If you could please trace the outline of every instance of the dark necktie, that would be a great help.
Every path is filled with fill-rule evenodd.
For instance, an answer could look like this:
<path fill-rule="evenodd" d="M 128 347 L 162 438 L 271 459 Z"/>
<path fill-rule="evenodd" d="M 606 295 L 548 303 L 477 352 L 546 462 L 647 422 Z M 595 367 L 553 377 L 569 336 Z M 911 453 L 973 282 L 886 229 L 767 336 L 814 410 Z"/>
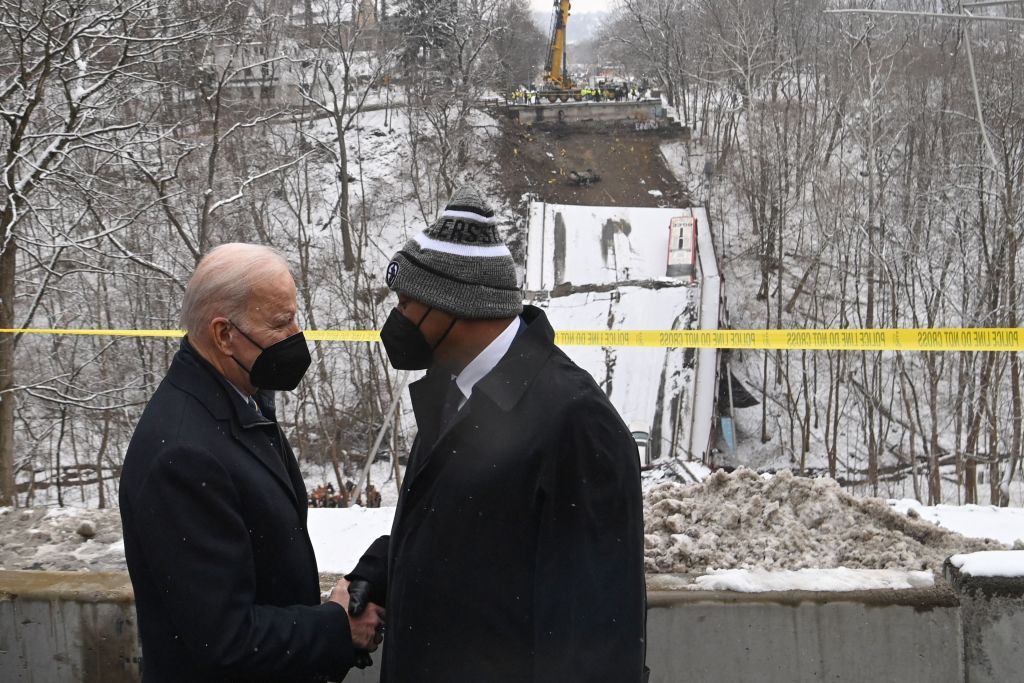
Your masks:
<path fill-rule="evenodd" d="M 267 435 L 269 439 L 270 444 L 277 453 L 286 472 L 289 470 L 287 457 L 285 453 L 283 442 L 283 436 L 279 429 L 274 436 Z M 266 421 L 266 419 L 259 407 L 253 396 L 249 396 L 247 400 L 247 404 L 251 410 L 263 420 Z"/>
<path fill-rule="evenodd" d="M 456 380 L 453 378 L 449 383 L 441 413 L 440 430 L 442 432 L 448 427 L 457 414 L 463 395 L 457 384 Z"/>

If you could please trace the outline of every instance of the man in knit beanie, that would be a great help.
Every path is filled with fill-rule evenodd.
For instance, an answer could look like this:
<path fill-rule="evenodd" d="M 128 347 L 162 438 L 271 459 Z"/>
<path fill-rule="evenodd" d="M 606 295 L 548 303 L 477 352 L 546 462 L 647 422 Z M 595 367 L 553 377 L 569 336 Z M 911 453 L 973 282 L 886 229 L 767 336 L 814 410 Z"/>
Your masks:
<path fill-rule="evenodd" d="M 637 448 L 631 434 L 595 381 L 554 345 L 554 333 L 541 309 L 523 305 L 513 260 L 499 233 L 494 211 L 476 188 L 459 187 L 434 223 L 407 242 L 388 265 L 385 280 L 399 298 L 380 334 L 390 361 L 396 368 L 428 370 L 410 389 L 418 432 L 410 453 L 391 535 L 377 539 L 350 575 L 351 609 L 355 614 L 372 602 L 386 607 L 387 624 L 381 682 L 439 682 L 642 681 L 645 649 L 645 604 L 642 509 Z"/>
<path fill-rule="evenodd" d="M 511 253 L 500 237 L 494 212 L 475 188 L 464 186 L 457 189 L 440 215 L 432 225 L 409 240 L 394 257 L 386 272 L 386 282 L 393 291 L 449 312 L 461 318 L 480 319 L 512 318 L 522 312 L 522 294 L 519 286 Z"/>

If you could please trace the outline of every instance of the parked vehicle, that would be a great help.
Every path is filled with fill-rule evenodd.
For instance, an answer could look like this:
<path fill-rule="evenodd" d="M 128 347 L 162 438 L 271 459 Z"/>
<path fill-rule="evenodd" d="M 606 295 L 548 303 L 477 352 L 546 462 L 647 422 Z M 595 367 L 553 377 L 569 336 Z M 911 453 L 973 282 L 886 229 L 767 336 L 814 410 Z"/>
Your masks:
<path fill-rule="evenodd" d="M 689 278 L 691 282 L 695 281 L 696 275 L 696 261 L 697 253 L 696 242 L 697 226 L 696 219 L 692 216 L 679 216 L 671 218 L 669 228 L 668 253 L 666 275 L 670 277 Z"/>

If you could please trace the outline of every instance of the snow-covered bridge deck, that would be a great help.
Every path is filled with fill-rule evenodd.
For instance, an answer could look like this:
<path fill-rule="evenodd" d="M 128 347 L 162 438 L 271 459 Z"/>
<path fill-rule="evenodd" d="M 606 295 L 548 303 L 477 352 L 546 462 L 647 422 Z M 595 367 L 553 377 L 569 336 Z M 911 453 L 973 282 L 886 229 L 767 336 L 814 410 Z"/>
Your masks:
<path fill-rule="evenodd" d="M 530 209 L 525 286 L 529 300 L 545 309 L 556 330 L 600 329 L 623 330 L 716 329 L 718 321 L 719 281 L 705 210 L 700 209 L 560 205 L 534 201 Z M 582 367 L 592 373 L 628 424 L 651 434 L 652 456 L 702 459 L 710 441 L 717 382 L 717 354 L 715 350 L 668 349 L 659 347 L 566 347 L 566 352 Z M 700 260 L 696 282 L 666 276 L 670 219 L 682 215 L 697 218 Z"/>

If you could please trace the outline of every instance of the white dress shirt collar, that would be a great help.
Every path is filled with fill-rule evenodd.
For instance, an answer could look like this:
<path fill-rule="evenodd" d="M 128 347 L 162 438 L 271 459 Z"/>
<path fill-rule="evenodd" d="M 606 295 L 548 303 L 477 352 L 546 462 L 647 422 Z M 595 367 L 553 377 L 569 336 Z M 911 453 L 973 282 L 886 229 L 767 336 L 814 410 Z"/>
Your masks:
<path fill-rule="evenodd" d="M 475 384 L 485 377 L 500 361 L 508 351 L 518 332 L 521 319 L 517 316 L 503 331 L 460 372 L 456 378 L 456 382 L 463 396 L 462 400 L 459 406 L 461 408 L 471 395 Z"/>
<path fill-rule="evenodd" d="M 244 392 L 239 387 L 229 380 L 227 380 L 232 387 L 243 399 L 247 403 L 253 398 L 251 395 Z"/>

